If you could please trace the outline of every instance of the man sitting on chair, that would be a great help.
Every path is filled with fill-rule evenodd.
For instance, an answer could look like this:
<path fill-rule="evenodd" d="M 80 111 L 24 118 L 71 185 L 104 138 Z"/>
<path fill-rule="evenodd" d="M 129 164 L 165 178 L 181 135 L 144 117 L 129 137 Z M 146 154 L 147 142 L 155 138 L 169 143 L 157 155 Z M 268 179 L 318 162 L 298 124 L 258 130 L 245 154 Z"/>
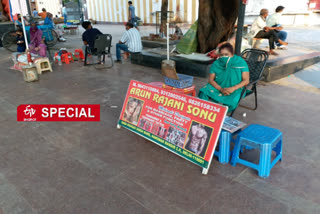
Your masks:
<path fill-rule="evenodd" d="M 267 9 L 262 9 L 260 12 L 260 16 L 257 18 L 255 20 L 252 25 L 251 32 L 250 30 L 250 35 L 254 37 L 255 38 L 259 38 L 268 39 L 269 41 L 270 54 L 273 55 L 278 55 L 275 51 L 274 53 L 275 46 L 275 42 L 279 42 L 282 45 L 288 45 L 288 43 L 281 40 L 279 38 L 275 30 L 281 30 L 281 27 L 268 27 L 266 23 L 266 18 L 268 17 L 268 13 L 269 13 Z"/>
<path fill-rule="evenodd" d="M 284 7 L 282 6 L 278 6 L 276 9 L 275 13 L 268 17 L 267 22 L 267 26 L 270 27 L 277 27 L 281 30 L 276 30 L 276 32 L 280 40 L 285 41 L 286 41 L 287 36 L 287 32 L 285 31 L 283 31 L 283 27 L 280 25 L 280 21 L 281 15 L 284 9 Z M 281 45 L 279 42 L 276 42 L 277 46 L 281 49 L 286 49 L 286 46 Z"/>
<path fill-rule="evenodd" d="M 83 45 L 84 43 L 83 50 L 84 54 L 88 46 L 90 51 L 89 54 L 91 54 L 91 52 L 94 48 L 94 43 L 97 36 L 98 35 L 102 35 L 102 34 L 98 29 L 94 28 L 92 28 L 91 22 L 87 21 L 86 21 L 82 23 L 82 27 L 86 30 L 82 35 Z M 98 63 L 102 62 L 101 61 L 101 55 L 99 56 L 98 54 Z"/>
<path fill-rule="evenodd" d="M 128 22 L 126 25 L 126 31 L 122 36 L 119 42 L 119 43 L 116 44 L 116 51 L 117 61 L 115 62 L 121 62 L 121 50 L 124 50 L 125 52 L 134 53 L 141 52 L 143 47 L 142 46 L 141 37 L 139 31 L 135 28 L 134 28 L 132 23 Z"/>

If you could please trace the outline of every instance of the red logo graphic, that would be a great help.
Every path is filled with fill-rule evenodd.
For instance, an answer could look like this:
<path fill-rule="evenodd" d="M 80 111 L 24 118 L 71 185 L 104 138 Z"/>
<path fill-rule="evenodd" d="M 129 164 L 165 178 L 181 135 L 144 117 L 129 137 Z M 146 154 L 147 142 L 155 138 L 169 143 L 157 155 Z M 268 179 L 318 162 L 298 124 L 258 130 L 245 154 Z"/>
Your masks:
<path fill-rule="evenodd" d="M 248 1 L 249 0 L 242 0 L 242 3 L 247 5 Z"/>
<path fill-rule="evenodd" d="M 18 106 L 17 111 L 17 121 L 33 122 L 38 121 L 100 121 L 100 105 L 96 104 L 90 105 L 22 105 Z"/>

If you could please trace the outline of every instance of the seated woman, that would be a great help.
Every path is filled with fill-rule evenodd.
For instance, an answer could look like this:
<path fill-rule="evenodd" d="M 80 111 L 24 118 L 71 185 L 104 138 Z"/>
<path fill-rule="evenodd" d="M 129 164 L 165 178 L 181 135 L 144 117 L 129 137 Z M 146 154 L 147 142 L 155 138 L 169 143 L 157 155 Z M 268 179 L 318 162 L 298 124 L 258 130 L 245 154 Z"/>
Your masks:
<path fill-rule="evenodd" d="M 211 101 L 225 105 L 229 107 L 228 112 L 232 111 L 236 108 L 240 98 L 242 89 L 245 86 L 249 84 L 250 79 L 249 74 L 249 70 L 247 64 L 240 56 L 234 55 L 234 51 L 233 47 L 230 43 L 226 43 L 221 46 L 219 50 L 220 58 L 215 61 L 212 65 L 210 69 L 209 83 L 207 85 L 200 89 L 199 98 L 204 100 Z"/>
<path fill-rule="evenodd" d="M 45 57 L 46 55 L 46 46 L 44 43 L 44 38 L 42 38 L 43 34 L 43 32 L 39 29 L 37 27 L 37 23 L 32 23 L 30 29 L 30 41 L 29 48 L 31 53 L 41 55 L 39 56 Z"/>

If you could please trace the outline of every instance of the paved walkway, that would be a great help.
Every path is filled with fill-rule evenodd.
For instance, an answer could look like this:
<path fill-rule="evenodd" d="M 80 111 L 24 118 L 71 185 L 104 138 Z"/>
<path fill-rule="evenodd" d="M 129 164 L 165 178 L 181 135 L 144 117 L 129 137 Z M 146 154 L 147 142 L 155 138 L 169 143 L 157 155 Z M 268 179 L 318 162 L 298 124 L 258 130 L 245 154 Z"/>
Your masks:
<path fill-rule="evenodd" d="M 258 86 L 259 100 L 259 107 L 257 111 L 251 111 L 239 108 L 234 116 L 249 124 L 256 123 L 280 129 L 284 135 L 284 153 L 283 162 L 274 167 L 269 178 L 265 179 L 260 178 L 255 171 L 240 165 L 233 167 L 229 164 L 222 165 L 215 159 L 207 176 L 202 176 L 200 168 L 124 129 L 117 130 L 116 125 L 129 81 L 133 79 L 145 82 L 158 81 L 162 79 L 159 70 L 129 64 L 117 65 L 112 69 L 96 71 L 93 67 L 85 68 L 79 63 L 54 67 L 54 73 L 43 73 L 39 82 L 25 83 L 20 72 L 8 70 L 12 63 L 8 52 L 0 48 L 1 60 L 0 103 L 0 213 L 7 214 L 73 214 L 166 213 L 191 213 L 195 214 L 210 213 L 276 213 L 283 214 L 320 213 L 320 167 L 319 129 L 320 117 L 317 113 L 320 105 L 319 81 L 314 79 L 319 76 L 319 64 L 288 78 L 279 83 L 263 84 Z M 101 122 L 93 123 L 16 123 L 16 107 L 22 103 L 81 104 L 93 103 L 101 105 Z M 313 91 L 284 84 L 283 81 L 290 82 L 292 78 L 298 78 L 308 83 L 308 87 L 312 87 Z M 244 158 L 255 160 L 259 154 L 254 151 L 248 151 L 243 154 Z M 198 89 L 206 83 L 207 79 L 195 78 L 195 83 Z M 248 97 L 242 103 L 249 105 L 253 104 L 253 98 Z M 73 48 L 81 41 L 72 40 L 67 45 Z M 248 117 L 241 117 L 245 111 Z M 106 30 L 115 30 L 109 26 Z"/>

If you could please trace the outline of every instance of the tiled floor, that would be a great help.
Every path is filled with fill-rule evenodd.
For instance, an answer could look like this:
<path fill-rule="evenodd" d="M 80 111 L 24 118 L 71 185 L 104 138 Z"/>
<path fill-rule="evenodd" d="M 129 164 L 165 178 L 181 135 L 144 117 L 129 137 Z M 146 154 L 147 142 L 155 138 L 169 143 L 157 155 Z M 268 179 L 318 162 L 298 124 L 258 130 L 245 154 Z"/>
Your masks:
<path fill-rule="evenodd" d="M 1 60 L 0 103 L 0 213 L 7 214 L 19 213 L 24 214 L 86 214 L 163 213 L 167 214 L 190 213 L 199 214 L 206 213 L 277 213 L 281 214 L 302 213 L 320 213 L 320 179 L 319 114 L 320 98 L 319 94 L 277 84 L 259 85 L 259 109 L 253 112 L 240 107 L 234 116 L 248 124 L 256 123 L 270 126 L 282 130 L 284 137 L 284 151 L 283 162 L 276 165 L 272 170 L 269 178 L 263 179 L 258 176 L 256 171 L 240 165 L 233 167 L 229 164 L 223 165 L 214 160 L 207 176 L 202 175 L 200 168 L 192 164 L 124 129 L 117 130 L 116 125 L 129 81 L 133 79 L 145 82 L 158 81 L 162 79 L 159 70 L 137 66 L 126 63 L 107 70 L 97 70 L 91 67 L 85 69 L 78 63 L 54 67 L 54 73 L 44 73 L 38 82 L 24 83 L 21 73 L 7 69 L 11 65 L 10 54 L 0 48 Z M 18 105 L 28 103 L 49 103 L 53 104 L 66 103 L 88 103 L 101 104 L 101 122 L 93 123 L 16 123 L 16 109 Z M 243 153 L 243 158 L 256 159 L 258 154 L 254 150 Z M 195 83 L 198 89 L 208 81 L 197 77 Z M 249 97 L 242 102 L 248 105 L 253 104 L 253 99 Z M 247 112 L 247 117 L 242 117 L 243 112 Z"/>

